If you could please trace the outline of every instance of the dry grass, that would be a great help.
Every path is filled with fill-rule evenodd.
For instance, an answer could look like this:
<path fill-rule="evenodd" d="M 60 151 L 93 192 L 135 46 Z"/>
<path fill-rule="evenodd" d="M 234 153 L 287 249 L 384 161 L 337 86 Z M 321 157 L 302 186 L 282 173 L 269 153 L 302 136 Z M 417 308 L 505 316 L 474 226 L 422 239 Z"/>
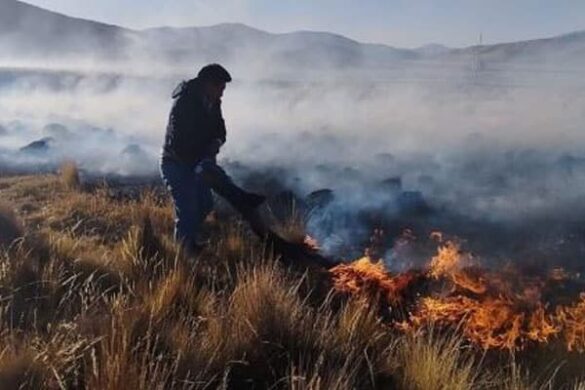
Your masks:
<path fill-rule="evenodd" d="M 575 383 L 574 383 L 571 389 L 574 390 L 585 390 L 585 381 L 579 381 Z"/>
<path fill-rule="evenodd" d="M 22 224 L 14 211 L 14 209 L 6 204 L 0 203 L 0 248 L 10 246 L 16 240 L 24 235 L 24 229 Z"/>
<path fill-rule="evenodd" d="M 556 388 L 583 389 L 582 372 L 576 377 L 558 378 L 554 371 L 536 376 L 505 359 L 487 363 L 480 352 L 467 348 L 456 335 L 440 335 L 432 331 L 410 337 L 399 336 L 382 321 L 376 308 L 364 301 L 319 293 L 315 281 L 321 279 L 304 270 L 286 268 L 238 222 L 215 221 L 211 227 L 211 244 L 197 259 L 186 258 L 172 239 L 172 210 L 169 202 L 148 191 L 138 200 L 112 199 L 106 187 L 91 191 L 72 191 L 59 184 L 59 177 L 44 177 L 3 180 L 2 194 L 18 211 L 25 204 L 37 205 L 25 215 L 27 230 L 24 240 L 0 253 L 0 389 L 165 389 L 260 388 L 283 389 L 458 389 L 481 388 L 510 389 Z M 293 233 L 303 227 L 293 220 Z"/>
<path fill-rule="evenodd" d="M 270 210 L 270 215 L 272 218 L 272 225 L 276 232 L 282 237 L 291 242 L 298 243 L 304 243 L 307 233 L 306 225 L 308 216 L 307 211 L 297 206 L 296 201 L 289 202 L 291 203 L 286 202 L 272 206 Z"/>
<path fill-rule="evenodd" d="M 76 163 L 72 161 L 66 161 L 61 164 L 59 171 L 61 182 L 67 189 L 71 190 L 75 190 L 81 188 L 81 182 L 78 168 Z"/>
<path fill-rule="evenodd" d="M 484 388 L 490 383 L 489 378 L 479 370 L 475 355 L 464 347 L 462 339 L 455 335 L 445 335 L 437 336 L 432 329 L 427 333 L 419 333 L 406 337 L 399 342 L 397 346 L 398 357 L 394 358 L 403 365 L 399 369 L 401 386 L 406 389 L 419 390 L 427 389 L 440 390 L 458 390 Z"/>

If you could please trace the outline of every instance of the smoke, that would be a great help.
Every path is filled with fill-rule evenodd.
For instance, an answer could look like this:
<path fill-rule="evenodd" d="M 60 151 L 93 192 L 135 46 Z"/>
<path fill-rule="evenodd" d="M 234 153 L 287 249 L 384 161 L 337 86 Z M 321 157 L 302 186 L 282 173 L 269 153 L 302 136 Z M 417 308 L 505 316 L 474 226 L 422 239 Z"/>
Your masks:
<path fill-rule="evenodd" d="M 62 160 L 76 160 L 85 174 L 158 175 L 157 163 L 174 86 L 183 79 L 193 77 L 199 67 L 212 60 L 224 63 L 235 77 L 225 93 L 223 108 L 228 130 L 228 141 L 221 155 L 227 169 L 250 188 L 275 195 L 286 188 L 312 210 L 307 229 L 319 240 L 325 251 L 336 256 L 361 251 L 375 225 L 389 230 L 392 241 L 404 226 L 444 229 L 471 239 L 478 238 L 478 250 L 520 255 L 537 239 L 543 254 L 584 255 L 585 250 L 575 243 L 583 237 L 585 182 L 585 98 L 581 72 L 570 66 L 584 60 L 580 56 L 568 64 L 552 60 L 556 54 L 565 61 L 573 51 L 547 44 L 541 53 L 528 44 L 524 53 L 506 61 L 507 49 L 492 48 L 485 62 L 476 50 L 421 58 L 419 54 L 365 47 L 336 37 L 297 35 L 272 42 L 266 34 L 228 25 L 205 31 L 149 31 L 145 40 L 130 33 L 132 44 L 112 60 L 97 60 L 82 53 L 76 57 L 54 58 L 42 62 L 31 57 L 3 60 L 0 70 L 0 163 L 6 168 L 28 169 L 57 166 Z M 325 188 L 332 199 L 311 203 L 306 195 Z M 201 46 L 201 42 L 217 34 L 226 42 Z M 201 50 L 193 54 L 188 42 L 197 37 Z M 546 63 L 530 63 L 534 58 L 547 58 Z"/>

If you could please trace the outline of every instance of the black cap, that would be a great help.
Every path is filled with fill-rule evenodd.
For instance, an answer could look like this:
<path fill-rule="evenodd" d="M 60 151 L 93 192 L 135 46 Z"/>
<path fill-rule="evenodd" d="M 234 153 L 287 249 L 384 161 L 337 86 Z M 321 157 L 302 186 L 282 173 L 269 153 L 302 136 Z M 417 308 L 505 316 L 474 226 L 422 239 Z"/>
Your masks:
<path fill-rule="evenodd" d="M 231 76 L 225 68 L 218 64 L 210 64 L 203 67 L 199 72 L 197 77 L 204 81 L 209 81 L 218 83 L 223 82 L 227 83 L 232 80 Z"/>

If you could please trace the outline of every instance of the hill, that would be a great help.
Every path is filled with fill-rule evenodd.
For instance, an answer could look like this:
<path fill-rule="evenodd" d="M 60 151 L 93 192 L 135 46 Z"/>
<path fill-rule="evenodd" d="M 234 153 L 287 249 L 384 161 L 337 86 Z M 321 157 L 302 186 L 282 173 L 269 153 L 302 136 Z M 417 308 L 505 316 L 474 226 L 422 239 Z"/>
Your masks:
<path fill-rule="evenodd" d="M 191 65 L 196 62 L 220 61 L 229 64 L 238 62 L 253 67 L 284 67 L 288 69 L 325 69 L 396 66 L 396 64 L 433 60 L 444 64 L 466 62 L 479 55 L 484 63 L 532 63 L 537 62 L 562 66 L 575 66 L 585 63 L 585 32 L 578 32 L 545 39 L 478 46 L 460 49 L 451 49 L 435 44 L 416 49 L 402 49 L 380 44 L 368 44 L 359 42 L 340 35 L 326 32 L 302 31 L 280 34 L 273 34 L 240 24 L 233 23 L 204 27 L 175 28 L 169 27 L 154 28 L 140 31 L 67 16 L 46 10 L 15 0 L 0 0 L 0 47 L 5 58 L 20 57 L 30 59 L 59 59 L 75 57 L 99 60 L 126 60 L 159 61 L 165 64 L 180 65 Z"/>
<path fill-rule="evenodd" d="M 124 55 L 125 50 L 129 48 L 132 40 L 136 36 L 132 31 L 115 26 L 67 16 L 14 0 L 0 0 L 0 46 L 2 50 L 2 56 L 40 59 L 55 57 L 76 57 L 87 56 L 91 58 L 116 58 Z"/>

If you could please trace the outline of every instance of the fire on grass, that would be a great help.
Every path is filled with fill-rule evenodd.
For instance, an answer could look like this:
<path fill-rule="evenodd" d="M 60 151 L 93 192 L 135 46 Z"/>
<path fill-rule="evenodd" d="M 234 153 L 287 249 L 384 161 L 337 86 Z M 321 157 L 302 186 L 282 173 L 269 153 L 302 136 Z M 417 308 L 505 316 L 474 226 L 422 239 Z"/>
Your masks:
<path fill-rule="evenodd" d="M 469 341 L 485 349 L 522 349 L 529 346 L 559 340 L 571 351 L 585 353 L 585 290 L 577 275 L 570 275 L 559 268 L 537 275 L 525 273 L 511 267 L 495 270 L 483 268 L 473 256 L 462 251 L 459 242 L 452 240 L 444 240 L 441 233 L 432 233 L 431 238 L 438 242 L 437 252 L 423 268 L 394 274 L 388 271 L 383 260 L 377 260 L 369 254 L 351 263 L 338 265 L 330 270 L 334 288 L 339 292 L 376 298 L 388 309 L 391 325 L 405 332 L 411 332 L 429 324 L 441 327 L 459 329 Z"/>

